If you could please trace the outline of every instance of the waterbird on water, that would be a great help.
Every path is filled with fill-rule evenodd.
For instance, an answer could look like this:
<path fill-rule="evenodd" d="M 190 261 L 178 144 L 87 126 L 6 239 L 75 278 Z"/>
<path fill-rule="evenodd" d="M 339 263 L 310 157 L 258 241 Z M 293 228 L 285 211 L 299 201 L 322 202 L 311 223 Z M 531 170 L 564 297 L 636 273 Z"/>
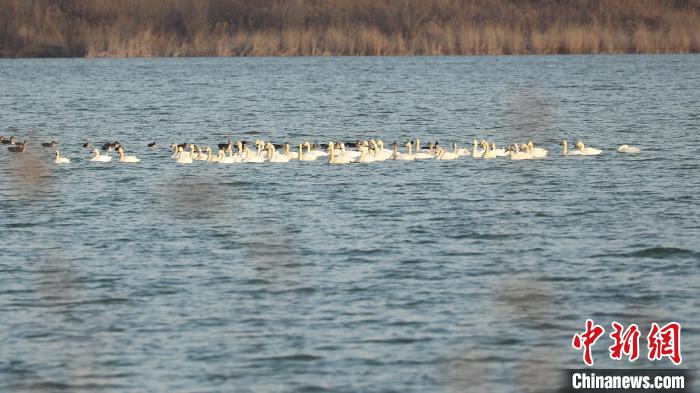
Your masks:
<path fill-rule="evenodd" d="M 52 141 L 47 143 L 45 142 L 40 144 L 44 147 L 48 147 L 56 149 L 55 148 L 57 147 L 57 143 L 56 141 Z"/>
<path fill-rule="evenodd" d="M 63 157 L 60 156 L 60 153 L 58 149 L 56 149 L 55 152 L 55 158 L 54 162 L 57 164 L 66 164 L 70 163 L 70 159 Z"/>
<path fill-rule="evenodd" d="M 117 152 L 118 150 L 119 158 L 119 162 L 128 163 L 136 163 L 140 162 L 140 158 L 139 160 L 136 156 L 127 156 L 125 155 L 123 147 L 119 146 Z"/>
<path fill-rule="evenodd" d="M 22 141 L 24 142 L 13 144 L 15 146 L 12 146 L 8 147 L 8 151 L 18 153 L 22 153 L 26 151 L 27 144 L 27 140 Z"/>
<path fill-rule="evenodd" d="M 619 146 L 617 150 L 618 152 L 623 153 L 635 154 L 640 153 L 640 149 L 636 147 L 625 144 Z"/>
<path fill-rule="evenodd" d="M 581 153 L 581 154 L 586 156 L 595 155 L 599 155 L 603 152 L 599 149 L 592 148 L 588 147 L 585 147 L 582 141 L 578 140 L 575 146 L 576 150 L 577 148 Z"/>
<path fill-rule="evenodd" d="M 110 162 L 112 159 L 112 157 L 108 155 L 101 155 L 98 149 L 94 149 L 92 153 L 94 157 L 89 161 L 96 162 Z"/>

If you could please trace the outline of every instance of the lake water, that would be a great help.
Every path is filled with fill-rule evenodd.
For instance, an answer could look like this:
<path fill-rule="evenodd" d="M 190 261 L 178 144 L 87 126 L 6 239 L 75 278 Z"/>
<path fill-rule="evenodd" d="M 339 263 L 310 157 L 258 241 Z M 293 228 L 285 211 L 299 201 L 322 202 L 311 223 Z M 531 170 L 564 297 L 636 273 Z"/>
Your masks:
<path fill-rule="evenodd" d="M 289 58 L 0 60 L 0 134 L 30 139 L 28 152 L 20 156 L 0 147 L 0 391 L 117 391 L 385 392 L 538 391 L 557 386 L 560 368 L 583 366 L 581 354 L 571 349 L 571 340 L 589 317 L 606 328 L 606 336 L 593 347 L 596 367 L 631 367 L 608 358 L 610 321 L 639 324 L 643 359 L 650 322 L 681 322 L 684 368 L 700 367 L 700 207 L 700 55 L 627 56 L 417 57 L 391 58 Z M 548 158 L 535 161 L 481 160 L 394 162 L 330 167 L 325 161 L 271 165 L 176 165 L 170 158 L 169 143 L 221 144 L 228 138 L 297 142 L 381 138 L 388 143 L 417 137 L 447 144 L 485 138 L 502 145 L 530 139 L 551 151 Z M 94 165 L 82 145 L 117 139 L 143 160 L 139 165 Z M 605 149 L 600 157 L 561 157 L 562 138 Z M 38 144 L 56 139 L 71 165 L 53 166 L 51 150 Z M 640 155 L 619 154 L 614 149 L 625 142 L 642 148 Z M 669 361 L 638 360 L 633 367 L 672 366 Z M 156 140 L 160 148 L 145 147 Z"/>

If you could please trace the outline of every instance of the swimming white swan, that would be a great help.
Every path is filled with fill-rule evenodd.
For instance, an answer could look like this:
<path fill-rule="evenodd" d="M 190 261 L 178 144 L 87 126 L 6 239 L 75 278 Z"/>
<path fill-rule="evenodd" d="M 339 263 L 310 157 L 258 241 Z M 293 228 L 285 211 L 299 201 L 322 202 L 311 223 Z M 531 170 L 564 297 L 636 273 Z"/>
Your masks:
<path fill-rule="evenodd" d="M 195 157 L 194 155 L 193 160 L 198 161 L 207 161 L 208 159 L 208 157 L 206 153 L 202 151 L 200 147 L 199 146 L 195 146 L 196 152 Z"/>
<path fill-rule="evenodd" d="M 53 161 L 57 164 L 65 164 L 70 163 L 70 159 L 63 157 L 60 156 L 60 153 L 58 149 L 56 149 L 55 160 Z"/>
<path fill-rule="evenodd" d="M 636 147 L 625 144 L 619 146 L 617 150 L 618 152 L 623 153 L 635 154 L 640 153 L 640 149 Z"/>
<path fill-rule="evenodd" d="M 482 146 L 483 146 L 484 152 L 482 155 L 483 160 L 484 159 L 493 159 L 497 157 L 496 152 L 490 149 L 489 143 L 485 142 L 484 142 Z"/>
<path fill-rule="evenodd" d="M 385 150 L 383 141 L 379 140 L 375 142 L 374 141 L 375 155 L 374 153 L 375 159 L 375 160 L 380 161 L 382 161 L 390 159 L 393 155 L 393 151 L 388 149 L 386 149 Z"/>
<path fill-rule="evenodd" d="M 220 162 L 222 158 L 223 159 L 225 154 L 224 150 L 218 148 L 217 155 L 208 160 L 210 162 Z M 211 153 L 212 152 L 208 153 L 211 154 Z"/>
<path fill-rule="evenodd" d="M 354 162 L 358 159 L 360 155 L 360 151 L 358 150 L 346 150 L 345 144 L 341 142 L 339 145 L 340 147 L 340 154 L 336 152 L 337 160 L 341 157 L 346 157 Z"/>
<path fill-rule="evenodd" d="M 289 157 L 290 160 L 294 160 L 298 159 L 298 154 L 290 151 L 290 145 L 289 143 L 285 143 L 284 146 L 284 150 L 282 154 L 286 155 L 285 156 Z"/>
<path fill-rule="evenodd" d="M 544 158 L 547 156 L 548 152 L 546 149 L 535 147 L 533 142 L 532 141 L 528 141 L 527 145 L 529 150 L 534 158 Z"/>
<path fill-rule="evenodd" d="M 437 152 L 437 157 L 435 157 L 439 160 L 451 160 L 458 159 L 459 157 L 458 153 L 452 152 L 448 152 L 443 149 L 444 148 L 438 147 Z"/>
<path fill-rule="evenodd" d="M 581 154 L 585 156 L 599 155 L 603 152 L 599 149 L 598 149 L 587 147 L 584 146 L 583 142 L 579 141 L 578 141 L 575 146 L 581 153 Z"/>
<path fill-rule="evenodd" d="M 267 147 L 269 152 L 268 157 L 269 155 L 268 161 L 274 163 L 286 163 L 290 161 L 290 157 L 284 154 L 280 154 L 276 153 L 276 149 L 272 143 L 268 143 Z"/>
<path fill-rule="evenodd" d="M 253 151 L 246 146 L 244 149 L 243 158 L 241 162 L 246 163 L 261 163 L 265 161 L 266 153 L 264 156 L 262 152 L 262 151 L 253 152 Z"/>
<path fill-rule="evenodd" d="M 372 157 L 369 153 L 369 149 L 366 145 L 361 145 L 360 148 L 360 155 L 357 161 L 357 162 L 362 163 L 370 163 L 375 161 L 374 157 Z"/>
<path fill-rule="evenodd" d="M 328 156 L 328 153 L 321 150 L 316 149 L 312 149 L 311 145 L 307 140 L 304 144 L 307 149 L 307 153 L 303 155 L 310 157 L 314 157 L 314 160 L 319 157 L 323 157 Z"/>
<path fill-rule="evenodd" d="M 101 155 L 98 149 L 93 149 L 92 155 L 92 159 L 89 161 L 96 162 L 110 162 L 112 159 L 112 157 L 108 155 Z"/>
<path fill-rule="evenodd" d="M 415 153 L 413 153 L 414 159 L 431 159 L 436 157 L 432 154 L 428 152 L 423 152 L 420 144 L 420 140 L 416 138 L 415 143 L 416 150 L 415 148 Z"/>
<path fill-rule="evenodd" d="M 318 157 L 317 155 L 310 152 L 304 153 L 302 144 L 298 144 L 298 158 L 296 158 L 300 161 L 313 161 L 317 159 Z M 310 146 L 309 144 L 309 148 L 310 150 Z"/>
<path fill-rule="evenodd" d="M 136 156 L 126 156 L 124 152 L 124 149 L 120 146 L 118 149 L 119 158 L 119 162 L 126 163 L 136 163 L 140 162 L 140 158 L 139 160 Z"/>
<path fill-rule="evenodd" d="M 329 164 L 347 164 L 355 162 L 356 158 L 345 155 L 337 155 L 334 144 L 331 142 L 329 142 Z"/>
<path fill-rule="evenodd" d="M 494 153 L 496 157 L 504 157 L 508 155 L 508 153 L 505 149 L 501 148 L 496 148 L 496 146 L 495 142 L 492 142 L 491 145 L 491 149 Z"/>
<path fill-rule="evenodd" d="M 414 155 L 412 153 L 412 144 L 410 141 L 405 145 L 408 149 L 408 153 L 400 153 L 398 150 L 398 144 L 394 143 L 394 148 L 392 156 L 392 160 L 412 161 L 415 159 Z"/>
<path fill-rule="evenodd" d="M 560 143 L 563 147 L 563 151 L 562 155 L 566 156 L 573 155 L 583 155 L 582 152 L 576 149 L 572 150 L 568 150 L 568 142 L 564 140 Z"/>
<path fill-rule="evenodd" d="M 478 148 L 478 144 L 476 140 L 476 139 L 473 140 L 473 144 L 472 157 L 475 158 L 480 158 L 483 156 L 484 152 L 484 150 L 483 149 L 479 150 Z"/>
<path fill-rule="evenodd" d="M 192 155 L 192 151 L 185 152 L 183 148 L 179 146 L 178 151 L 178 156 L 176 160 L 176 163 L 181 164 L 190 164 L 193 162 Z"/>
<path fill-rule="evenodd" d="M 526 160 L 533 159 L 533 155 L 528 151 L 521 151 L 520 148 L 517 143 L 512 146 L 510 151 L 509 158 L 512 160 Z M 528 148 L 526 144 L 525 146 L 527 148 Z"/>

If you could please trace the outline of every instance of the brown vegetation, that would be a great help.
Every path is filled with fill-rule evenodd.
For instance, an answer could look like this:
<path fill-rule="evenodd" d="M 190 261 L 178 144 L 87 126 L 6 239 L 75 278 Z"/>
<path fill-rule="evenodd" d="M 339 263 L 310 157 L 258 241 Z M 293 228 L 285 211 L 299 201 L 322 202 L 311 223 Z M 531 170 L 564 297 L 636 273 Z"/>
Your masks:
<path fill-rule="evenodd" d="M 93 57 L 180 56 L 388 55 L 616 53 L 681 53 L 698 52 L 700 47 L 700 0 L 317 0 L 0 0 L 0 57 L 89 56 Z"/>

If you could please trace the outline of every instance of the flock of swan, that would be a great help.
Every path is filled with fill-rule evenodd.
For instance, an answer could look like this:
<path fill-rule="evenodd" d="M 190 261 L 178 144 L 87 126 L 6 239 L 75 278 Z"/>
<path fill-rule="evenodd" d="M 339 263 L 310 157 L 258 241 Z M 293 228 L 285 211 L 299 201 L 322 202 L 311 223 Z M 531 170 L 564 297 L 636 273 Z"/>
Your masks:
<path fill-rule="evenodd" d="M 189 143 L 171 145 L 172 153 L 171 157 L 177 164 L 190 164 L 194 162 L 205 162 L 225 164 L 242 163 L 285 163 L 293 160 L 304 161 L 315 161 L 322 157 L 330 164 L 368 163 L 389 160 L 410 161 L 427 159 L 442 160 L 456 160 L 461 158 L 492 159 L 500 157 L 511 160 L 528 160 L 545 158 L 549 153 L 547 149 L 536 147 L 532 141 L 520 144 L 514 143 L 504 148 L 497 148 L 496 143 L 492 141 L 473 141 L 471 150 L 465 147 L 461 148 L 455 142 L 449 151 L 434 141 L 422 146 L 419 139 L 409 141 L 402 146 L 405 150 L 401 150 L 398 143 L 394 143 L 390 149 L 385 148 L 384 141 L 375 139 L 353 142 L 351 147 L 346 147 L 346 143 L 330 141 L 326 144 L 313 144 L 306 142 L 298 144 L 294 150 L 289 143 L 278 145 L 262 140 L 254 141 L 252 150 L 245 141 L 230 142 L 219 144 L 217 154 L 214 155 L 210 146 L 203 147 Z M 105 143 L 102 147 L 103 154 L 96 148 L 92 149 L 91 162 L 111 162 L 113 158 L 111 153 L 116 151 L 118 163 L 137 163 L 141 160 L 133 155 L 126 155 L 124 146 L 116 141 Z M 563 156 L 594 156 L 602 154 L 602 150 L 585 146 L 582 141 L 577 141 L 570 150 L 569 143 L 565 140 L 560 143 Z M 8 150 L 12 152 L 24 152 L 27 147 L 27 141 L 19 142 L 13 137 L 6 139 L 0 135 L 0 143 L 9 145 Z M 55 150 L 54 164 L 69 164 L 72 160 L 61 155 L 56 141 L 40 144 Z M 640 149 L 627 145 L 622 145 L 616 150 L 621 153 L 639 153 Z M 91 143 L 85 143 L 83 147 L 92 148 Z M 147 144 L 152 148 L 156 147 L 156 142 Z"/>

